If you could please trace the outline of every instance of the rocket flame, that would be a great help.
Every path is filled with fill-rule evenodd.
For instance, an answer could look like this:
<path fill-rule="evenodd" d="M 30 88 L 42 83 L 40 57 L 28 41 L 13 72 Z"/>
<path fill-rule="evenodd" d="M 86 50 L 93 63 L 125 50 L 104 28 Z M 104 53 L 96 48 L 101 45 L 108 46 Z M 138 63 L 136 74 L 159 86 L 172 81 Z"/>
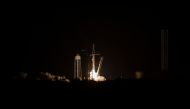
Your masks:
<path fill-rule="evenodd" d="M 100 62 L 97 73 L 95 70 L 95 55 L 97 55 L 95 52 L 95 48 L 93 43 L 93 45 L 92 56 L 91 54 L 92 58 L 92 70 L 91 70 L 89 79 L 91 80 L 98 81 L 105 81 L 105 77 L 101 76 L 99 76 L 99 73 L 98 75 L 100 68 L 103 58 L 101 58 Z"/>
<path fill-rule="evenodd" d="M 90 80 L 99 81 L 105 81 L 106 80 L 104 76 L 99 76 L 97 72 L 94 71 L 96 70 L 92 70 L 90 73 Z"/>
<path fill-rule="evenodd" d="M 98 75 L 98 73 L 94 71 L 96 70 L 92 70 L 90 73 L 90 80 L 95 80 L 96 82 Z"/>

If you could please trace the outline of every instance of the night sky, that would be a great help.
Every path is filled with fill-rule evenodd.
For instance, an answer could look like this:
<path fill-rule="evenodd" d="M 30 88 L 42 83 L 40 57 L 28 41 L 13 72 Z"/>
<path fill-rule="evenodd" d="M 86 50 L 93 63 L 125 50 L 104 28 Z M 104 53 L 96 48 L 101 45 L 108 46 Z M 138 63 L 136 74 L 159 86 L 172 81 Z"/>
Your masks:
<path fill-rule="evenodd" d="M 74 57 L 79 52 L 82 56 L 82 63 L 85 63 L 86 53 L 91 53 L 92 43 L 95 43 L 96 51 L 104 56 L 103 67 L 103 72 L 105 72 L 106 76 L 111 76 L 116 79 L 122 73 L 127 77 L 137 70 L 142 70 L 149 77 L 153 78 L 159 75 L 160 69 L 160 30 L 163 28 L 167 28 L 167 18 L 166 13 L 163 8 L 129 8 L 124 5 L 79 5 L 77 6 L 66 6 L 62 8 L 33 8 L 30 15 L 30 20 L 32 28 L 30 32 L 26 34 L 24 48 L 23 45 L 19 56 L 19 60 L 16 65 L 17 71 L 36 72 L 55 72 L 66 75 L 68 77 L 72 77 L 73 73 Z M 84 72 L 87 69 L 83 69 Z"/>

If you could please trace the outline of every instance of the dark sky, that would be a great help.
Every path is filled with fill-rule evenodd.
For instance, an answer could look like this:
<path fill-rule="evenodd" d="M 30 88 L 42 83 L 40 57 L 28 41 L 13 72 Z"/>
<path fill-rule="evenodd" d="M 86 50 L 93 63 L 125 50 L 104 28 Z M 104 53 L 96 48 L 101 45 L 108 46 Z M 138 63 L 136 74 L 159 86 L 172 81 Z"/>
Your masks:
<path fill-rule="evenodd" d="M 69 6 L 61 8 L 36 8 L 32 9 L 30 16 L 30 20 L 32 28 L 30 33 L 26 33 L 26 45 L 21 54 L 17 66 L 17 71 L 34 71 L 38 72 L 42 71 L 55 72 L 59 72 L 68 76 L 73 76 L 73 64 L 74 56 L 78 53 L 82 53 L 81 50 L 86 50 L 90 53 L 91 51 L 93 41 L 96 47 L 96 51 L 104 56 L 103 66 L 103 70 L 106 75 L 110 75 L 114 77 L 118 77 L 122 71 L 123 75 L 130 75 L 130 73 L 137 70 L 141 70 L 145 72 L 148 76 L 152 77 L 158 74 L 154 73 L 160 71 L 160 28 L 167 28 L 167 18 L 166 14 L 163 9 L 155 8 L 128 8 L 124 5 L 80 5 L 76 6 Z M 83 51 L 83 61 L 86 57 Z"/>

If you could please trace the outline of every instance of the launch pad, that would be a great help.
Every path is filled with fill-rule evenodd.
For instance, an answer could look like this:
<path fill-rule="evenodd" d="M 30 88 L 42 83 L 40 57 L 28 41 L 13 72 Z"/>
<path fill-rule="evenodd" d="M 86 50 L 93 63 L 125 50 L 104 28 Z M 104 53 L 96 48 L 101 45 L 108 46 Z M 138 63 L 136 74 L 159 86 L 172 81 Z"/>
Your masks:
<path fill-rule="evenodd" d="M 102 67 L 103 57 L 100 58 L 99 63 L 97 70 L 96 71 L 96 66 L 95 61 L 96 63 L 96 57 L 94 56 L 99 55 L 101 54 L 96 54 L 95 51 L 95 45 L 93 44 L 92 52 L 90 56 L 91 58 L 91 62 L 89 63 L 91 67 L 88 71 L 91 71 L 86 73 L 88 73 L 88 77 L 87 78 L 88 80 L 99 81 L 105 81 L 106 79 L 105 77 L 100 75 L 100 70 Z M 78 79 L 82 80 L 82 73 L 81 62 L 81 58 L 79 54 L 78 53 L 75 57 L 74 68 L 74 79 Z"/>

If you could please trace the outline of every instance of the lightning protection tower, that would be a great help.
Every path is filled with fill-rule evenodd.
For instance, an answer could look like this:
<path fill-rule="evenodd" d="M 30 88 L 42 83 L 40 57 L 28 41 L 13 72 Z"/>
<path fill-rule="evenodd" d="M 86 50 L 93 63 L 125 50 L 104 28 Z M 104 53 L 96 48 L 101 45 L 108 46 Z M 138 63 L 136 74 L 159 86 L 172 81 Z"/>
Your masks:
<path fill-rule="evenodd" d="M 81 57 L 78 53 L 75 57 L 74 62 L 74 79 L 78 79 L 82 80 L 82 74 L 81 61 Z"/>

